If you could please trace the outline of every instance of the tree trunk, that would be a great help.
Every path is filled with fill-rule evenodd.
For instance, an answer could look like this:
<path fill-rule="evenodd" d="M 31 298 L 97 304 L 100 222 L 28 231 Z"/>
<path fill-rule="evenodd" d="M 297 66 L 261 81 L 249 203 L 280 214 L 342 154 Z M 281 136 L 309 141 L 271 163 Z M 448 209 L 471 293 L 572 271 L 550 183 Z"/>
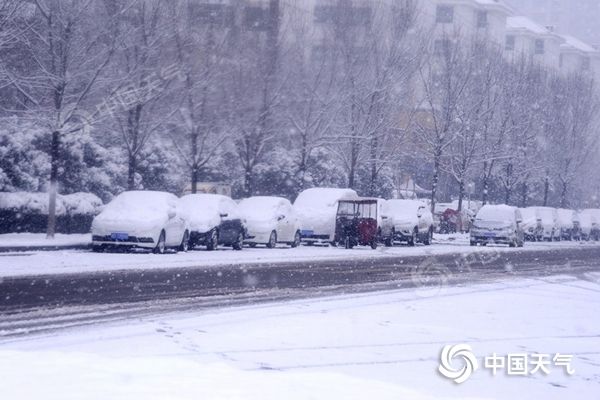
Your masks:
<path fill-rule="evenodd" d="M 253 173 L 252 169 L 249 165 L 245 170 L 244 179 L 244 190 L 245 194 L 247 197 L 251 197 L 253 193 L 252 181 L 252 177 Z"/>
<path fill-rule="evenodd" d="M 458 209 L 457 211 L 461 212 L 463 208 L 464 191 L 465 187 L 464 183 L 464 179 L 461 179 L 459 182 L 459 194 L 458 205 Z"/>
<path fill-rule="evenodd" d="M 544 188 L 544 195 L 543 206 L 545 207 L 548 205 L 549 193 L 550 186 L 549 177 L 547 176 L 545 177 Z"/>
<path fill-rule="evenodd" d="M 297 184 L 298 192 L 299 193 L 304 190 L 305 186 L 305 182 L 306 174 L 308 166 L 308 142 L 305 134 L 302 134 L 302 145 L 301 149 L 300 162 L 298 168 L 297 174 L 298 180 Z"/>
<path fill-rule="evenodd" d="M 508 184 L 505 188 L 505 204 L 508 205 L 510 204 L 510 202 L 512 195 L 512 188 Z"/>
<path fill-rule="evenodd" d="M 489 162 L 485 161 L 483 167 L 484 172 L 483 176 L 482 187 L 483 185 L 482 198 L 482 205 L 486 205 L 488 201 L 489 191 L 489 180 L 487 172 L 488 168 L 488 163 Z"/>
<path fill-rule="evenodd" d="M 438 186 L 439 182 L 441 163 L 441 151 L 437 150 L 434 156 L 434 168 L 432 181 L 431 200 L 431 212 L 434 213 L 435 211 L 436 199 Z"/>
<path fill-rule="evenodd" d="M 192 166 L 191 171 L 191 193 L 196 195 L 197 191 L 197 185 L 198 181 L 199 171 L 198 164 L 197 166 L 196 164 Z"/>
<path fill-rule="evenodd" d="M 127 182 L 128 190 L 134 190 L 136 189 L 135 178 L 137 167 L 137 156 L 134 154 L 129 154 L 128 161 L 128 180 Z"/>
<path fill-rule="evenodd" d="M 373 197 L 377 196 L 377 180 L 378 178 L 377 161 L 378 139 L 376 133 L 371 141 L 371 162 L 370 180 L 369 195 Z"/>
<path fill-rule="evenodd" d="M 522 208 L 523 208 L 527 207 L 528 201 L 529 187 L 527 183 L 523 183 L 522 190 L 522 199 L 521 204 Z"/>
<path fill-rule="evenodd" d="M 191 194 L 197 194 L 198 172 L 198 133 L 194 127 L 192 127 L 191 144 L 191 157 L 192 161 L 191 174 Z"/>
<path fill-rule="evenodd" d="M 60 134 L 57 130 L 52 133 L 51 154 L 51 167 L 50 176 L 49 199 L 48 219 L 47 228 L 47 238 L 50 239 L 54 238 L 56 231 L 56 204 L 58 188 L 58 169 L 60 158 Z"/>
<path fill-rule="evenodd" d="M 561 208 L 567 208 L 568 206 L 568 198 L 567 200 L 568 192 L 568 183 L 565 181 L 562 182 L 561 199 Z"/>

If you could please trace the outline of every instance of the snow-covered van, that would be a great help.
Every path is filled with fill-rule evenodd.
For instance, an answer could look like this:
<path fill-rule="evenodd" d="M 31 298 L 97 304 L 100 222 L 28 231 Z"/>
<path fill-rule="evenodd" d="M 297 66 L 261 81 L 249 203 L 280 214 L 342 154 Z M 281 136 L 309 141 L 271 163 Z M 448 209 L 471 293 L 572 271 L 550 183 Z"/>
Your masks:
<path fill-rule="evenodd" d="M 311 244 L 326 244 L 334 242 L 335 234 L 336 216 L 339 200 L 354 200 L 359 198 L 358 194 L 352 189 L 324 188 L 311 188 L 300 193 L 294 203 L 294 210 L 300 221 L 300 230 L 303 243 Z"/>

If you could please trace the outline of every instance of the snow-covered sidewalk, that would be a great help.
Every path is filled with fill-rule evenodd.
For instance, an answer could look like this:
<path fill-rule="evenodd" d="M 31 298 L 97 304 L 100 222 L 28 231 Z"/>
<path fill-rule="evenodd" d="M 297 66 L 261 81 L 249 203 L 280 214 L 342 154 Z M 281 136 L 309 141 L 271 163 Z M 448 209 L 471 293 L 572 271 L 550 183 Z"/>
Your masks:
<path fill-rule="evenodd" d="M 594 399 L 600 391 L 600 274 L 595 273 L 577 277 L 563 276 L 541 279 L 515 280 L 465 287 L 449 287 L 429 292 L 408 290 L 349 296 L 146 318 L 119 325 L 83 328 L 49 336 L 13 340 L 0 344 L 0 397 L 27 399 L 103 399 L 107 398 L 148 399 L 358 399 L 483 398 L 488 399 L 563 398 Z M 495 377 L 483 367 L 483 357 L 494 353 L 561 354 L 573 355 L 574 376 L 567 376 L 561 367 L 551 366 L 549 375 L 509 376 L 502 370 Z M 480 368 L 462 385 L 455 384 L 437 374 L 440 353 L 444 345 L 469 344 L 478 358 Z"/>
<path fill-rule="evenodd" d="M 91 234 L 56 234 L 54 239 L 47 239 L 45 234 L 23 233 L 13 233 L 11 234 L 0 234 L 0 251 L 6 249 L 22 249 L 45 248 L 54 248 L 76 247 L 78 246 L 83 247 L 91 245 Z"/>
<path fill-rule="evenodd" d="M 146 253 L 93 253 L 89 251 L 38 251 L 0 254 L 0 277 L 85 273 L 127 270 L 146 270 L 170 268 L 209 268 L 230 265 L 275 264 L 290 262 L 301 262 L 358 259 L 370 260 L 389 257 L 432 256 L 450 254 L 470 254 L 474 252 L 490 252 L 541 251 L 548 250 L 586 248 L 600 245 L 594 242 L 527 243 L 525 249 L 513 249 L 505 246 L 469 247 L 468 236 L 462 235 L 453 236 L 437 236 L 432 246 L 419 246 L 415 247 L 399 246 L 391 248 L 381 247 L 375 250 L 365 247 L 348 250 L 342 248 L 324 247 L 302 247 L 294 249 L 283 246 L 276 249 L 256 248 L 246 248 L 242 251 L 235 251 L 225 248 L 212 252 L 201 250 L 177 254 L 157 255 Z"/>

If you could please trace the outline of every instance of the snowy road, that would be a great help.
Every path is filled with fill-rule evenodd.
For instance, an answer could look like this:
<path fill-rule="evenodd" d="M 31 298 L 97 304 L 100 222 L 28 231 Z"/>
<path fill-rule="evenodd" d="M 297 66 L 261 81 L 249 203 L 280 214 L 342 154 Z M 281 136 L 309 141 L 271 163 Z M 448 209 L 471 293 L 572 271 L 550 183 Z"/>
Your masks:
<path fill-rule="evenodd" d="M 171 266 L 163 268 L 110 270 L 102 272 L 32 276 L 8 276 L 0 279 L 0 292 L 4 296 L 0 300 L 0 336 L 20 335 L 159 313 L 311 297 L 335 294 L 356 293 L 397 288 L 434 288 L 446 285 L 458 285 L 498 280 L 510 276 L 536 278 L 566 273 L 576 276 L 599 270 L 600 248 L 595 245 L 539 244 L 535 247 L 520 251 L 504 248 L 473 249 L 468 247 L 443 251 L 444 246 L 413 249 L 421 251 L 420 255 L 398 255 L 400 250 L 414 250 L 405 248 L 392 249 L 398 252 L 375 256 L 372 251 L 356 251 L 349 257 L 347 251 L 336 249 L 299 249 L 314 255 L 292 261 L 242 262 L 209 266 L 187 267 Z M 318 250 L 328 255 L 338 251 L 337 257 L 313 257 Z M 262 251 L 265 255 L 288 251 L 283 249 L 274 252 Z M 113 255 L 130 259 L 139 255 Z M 241 258 L 241 253 L 223 251 Z M 155 260 L 169 260 L 169 257 L 154 257 Z M 243 252 L 246 257 L 257 252 Z"/>
<path fill-rule="evenodd" d="M 453 286 L 417 291 L 409 289 L 300 300 L 232 308 L 219 308 L 131 318 L 103 326 L 85 327 L 33 336 L 3 339 L 0 343 L 1 398 L 88 399 L 122 398 L 133 399 L 337 399 L 530 399 L 597 399 L 600 384 L 600 274 L 579 272 L 575 274 L 515 279 L 511 277 L 483 284 Z M 539 373 L 524 376 L 508 376 L 502 369 L 496 377 L 482 368 L 483 357 L 493 353 L 558 353 L 574 355 L 572 363 L 575 373 L 569 377 L 561 367 L 550 367 L 549 374 Z M 437 372 L 441 347 L 460 343 L 470 344 L 481 366 L 465 384 L 457 385 L 441 377 Z"/>

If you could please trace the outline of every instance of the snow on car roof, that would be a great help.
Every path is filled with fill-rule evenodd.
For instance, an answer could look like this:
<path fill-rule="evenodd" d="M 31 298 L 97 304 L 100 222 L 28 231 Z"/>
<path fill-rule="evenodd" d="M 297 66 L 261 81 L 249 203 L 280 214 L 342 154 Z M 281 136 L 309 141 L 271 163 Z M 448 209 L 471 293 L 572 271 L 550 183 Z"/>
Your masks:
<path fill-rule="evenodd" d="M 166 192 L 150 191 L 130 191 L 122 193 L 116 197 L 108 204 L 100 215 L 100 220 L 113 220 L 128 219 L 151 220 L 158 217 L 162 217 L 169 207 L 176 202 L 177 197 L 172 194 Z"/>
<path fill-rule="evenodd" d="M 191 194 L 181 197 L 180 202 L 185 206 L 192 206 L 213 207 L 217 207 L 220 202 L 230 198 L 226 196 L 217 194 L 210 194 L 200 193 L 198 194 Z"/>
<path fill-rule="evenodd" d="M 279 205 L 286 201 L 284 199 L 279 197 L 263 196 L 257 196 L 244 199 L 239 203 L 239 209 L 242 214 L 246 216 L 254 216 L 268 214 L 274 214 Z"/>
<path fill-rule="evenodd" d="M 558 219 L 559 217 L 559 222 L 562 224 L 570 224 L 572 223 L 575 216 L 575 212 L 573 210 L 565 209 L 557 209 Z"/>
<path fill-rule="evenodd" d="M 511 206 L 503 205 L 486 205 L 481 208 L 477 215 L 477 219 L 498 221 L 513 220 L 515 216 L 515 208 Z"/>
<path fill-rule="evenodd" d="M 327 188 L 312 188 L 306 190 L 299 194 L 293 206 L 304 208 L 334 207 L 339 200 L 344 199 L 357 199 L 359 198 L 356 192 L 351 189 Z"/>

